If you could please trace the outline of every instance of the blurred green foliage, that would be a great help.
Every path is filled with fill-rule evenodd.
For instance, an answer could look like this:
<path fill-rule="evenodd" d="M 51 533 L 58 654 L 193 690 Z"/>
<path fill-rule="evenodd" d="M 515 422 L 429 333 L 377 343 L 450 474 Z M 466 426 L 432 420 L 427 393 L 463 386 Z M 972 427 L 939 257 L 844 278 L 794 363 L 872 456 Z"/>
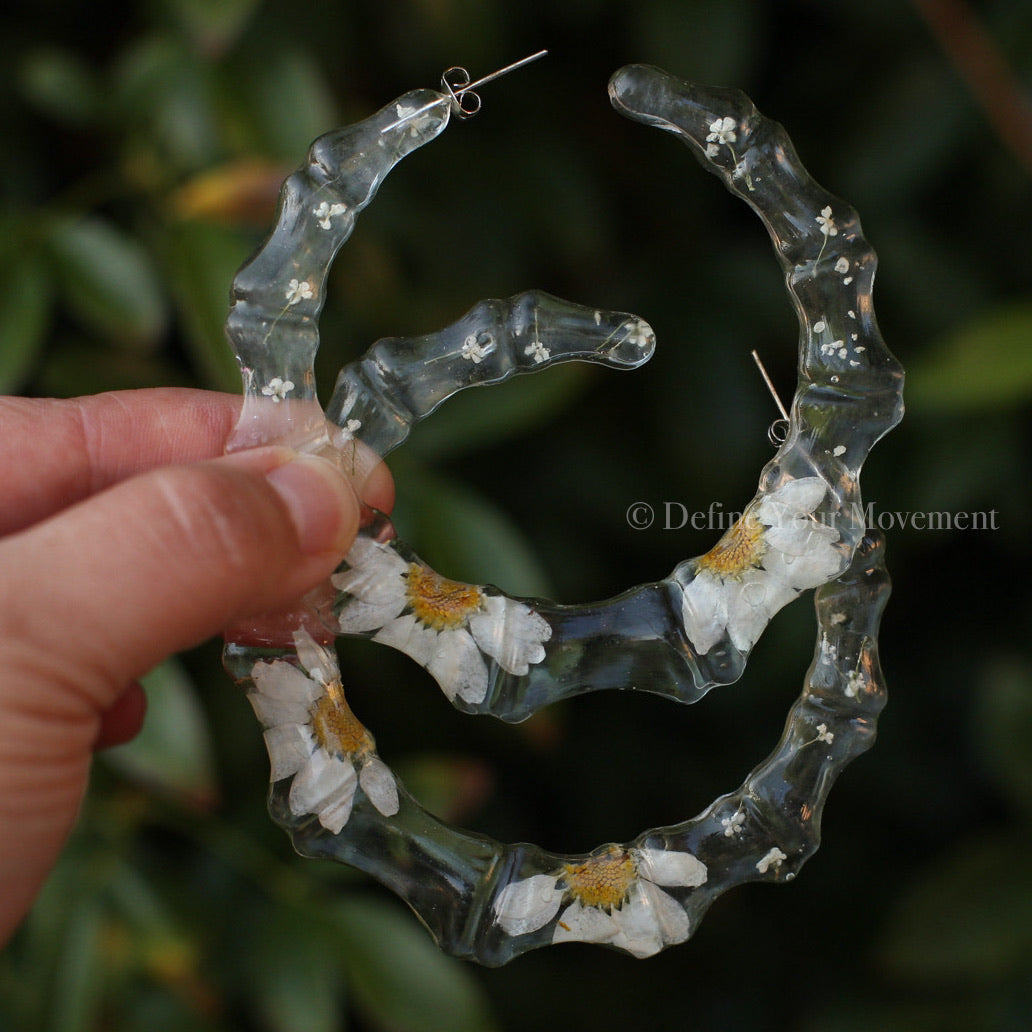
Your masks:
<path fill-rule="evenodd" d="M 576 301 L 642 313 L 658 330 L 659 354 L 635 375 L 560 370 L 449 404 L 396 458 L 399 527 L 420 552 L 452 575 L 573 601 L 608 596 L 709 548 L 714 534 L 630 530 L 623 515 L 633 501 L 736 508 L 751 496 L 773 412 L 748 356 L 757 347 L 786 396 L 793 387 L 796 328 L 762 229 L 671 141 L 613 116 L 604 95 L 607 76 L 625 61 L 652 61 L 683 77 L 741 87 L 786 126 L 815 177 L 858 207 L 882 261 L 876 300 L 883 332 L 908 369 L 910 417 L 873 456 L 863 482 L 875 510 L 997 510 L 997 532 L 890 532 L 888 553 L 896 587 L 882 638 L 890 701 L 878 746 L 841 779 L 825 820 L 825 846 L 793 887 L 745 887 L 720 902 L 691 943 L 644 963 L 580 945 L 536 953 L 494 972 L 445 959 L 403 907 L 353 871 L 295 858 L 264 812 L 266 765 L 258 728 L 207 645 L 154 671 L 146 736 L 99 761 L 80 827 L 27 924 L 0 958 L 0 1030 L 454 1031 L 657 1026 L 827 1032 L 1001 1032 L 1032 1027 L 1032 680 L 1028 595 L 1029 415 L 1032 396 L 1032 193 L 1029 175 L 995 133 L 910 3 L 729 0 L 581 0 L 545 5 L 476 0 L 338 1 L 303 8 L 277 0 L 12 1 L 0 19 L 0 283 L 0 390 L 57 396 L 173 383 L 236 390 L 239 378 L 222 334 L 229 280 L 271 224 L 277 187 L 317 134 L 359 118 L 459 62 L 478 75 L 545 46 L 549 59 L 485 90 L 483 115 L 409 158 L 391 177 L 336 262 L 323 321 L 320 384 L 379 336 L 427 332 L 453 320 L 478 299 L 539 287 Z M 587 697 L 514 728 L 460 718 L 411 664 L 352 643 L 344 648 L 354 707 L 376 732 L 382 753 L 442 815 L 489 834 L 576 852 L 690 815 L 738 782 L 772 745 L 810 654 L 814 619 L 801 604 L 774 621 L 742 682 L 687 713 L 648 697 Z M 1022 0 L 984 0 L 975 7 L 1022 89 L 1032 89 L 1032 8 Z"/>

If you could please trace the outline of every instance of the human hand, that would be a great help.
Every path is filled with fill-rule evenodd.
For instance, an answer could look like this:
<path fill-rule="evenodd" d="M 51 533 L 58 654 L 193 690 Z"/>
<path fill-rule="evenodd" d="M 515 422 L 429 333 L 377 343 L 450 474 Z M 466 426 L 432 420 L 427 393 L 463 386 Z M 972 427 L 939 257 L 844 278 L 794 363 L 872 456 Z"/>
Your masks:
<path fill-rule="evenodd" d="M 0 397 L 0 485 L 0 657 L 0 943 L 4 942 L 30 906 L 75 821 L 94 749 L 129 740 L 141 726 L 145 703 L 136 679 L 172 652 L 193 646 L 240 620 L 285 607 L 328 576 L 349 548 L 359 526 L 360 500 L 387 513 L 393 505 L 393 484 L 385 466 L 369 451 L 359 451 L 348 480 L 328 462 L 274 447 L 221 456 L 239 412 L 240 398 L 191 390 L 158 389 L 114 393 L 66 401 Z"/>

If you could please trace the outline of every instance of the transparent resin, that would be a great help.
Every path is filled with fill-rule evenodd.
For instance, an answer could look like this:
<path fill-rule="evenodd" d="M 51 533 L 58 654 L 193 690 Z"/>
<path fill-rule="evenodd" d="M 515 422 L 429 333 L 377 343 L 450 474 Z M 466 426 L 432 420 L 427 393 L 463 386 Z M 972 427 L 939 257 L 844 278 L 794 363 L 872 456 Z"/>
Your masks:
<path fill-rule="evenodd" d="M 446 951 L 495 965 L 534 947 L 571 939 L 599 942 L 642 957 L 687 938 L 715 895 L 744 880 L 788 880 L 818 845 L 820 812 L 832 780 L 847 761 L 870 745 L 884 693 L 877 661 L 876 628 L 888 591 L 879 538 L 865 533 L 858 477 L 870 447 L 902 417 L 902 372 L 878 333 L 871 298 L 876 261 L 852 209 L 817 186 L 805 172 L 781 126 L 766 119 L 737 91 L 692 86 L 649 66 L 630 66 L 615 73 L 609 91 L 618 112 L 678 135 L 766 224 L 800 321 L 799 376 L 787 438 L 760 476 L 758 491 L 738 522 L 706 555 L 679 563 L 668 578 L 599 603 L 569 606 L 513 597 L 492 586 L 460 584 L 430 569 L 395 536 L 389 520 L 375 515 L 329 583 L 311 594 L 291 630 L 263 641 L 251 636 L 226 643 L 226 668 L 246 689 L 264 728 L 272 765 L 271 811 L 304 855 L 330 857 L 366 870 L 409 902 Z M 465 711 L 517 721 L 562 698 L 603 689 L 643 690 L 688 703 L 741 676 L 753 645 L 778 609 L 816 586 L 819 629 L 816 655 L 779 745 L 739 788 L 692 820 L 578 857 L 559 856 L 526 844 L 508 846 L 446 826 L 418 806 L 376 753 L 374 739 L 347 707 L 332 647 L 334 635 L 365 636 L 400 650 L 429 671 L 451 703 Z M 388 171 L 410 151 L 437 136 L 449 121 L 451 97 L 414 90 L 364 122 L 317 140 L 304 167 L 286 182 L 276 231 L 235 279 L 228 332 L 242 366 L 246 400 L 231 449 L 278 442 L 353 463 L 356 440 L 384 456 L 452 393 L 567 360 L 587 360 L 630 369 L 650 358 L 655 342 L 650 326 L 636 316 L 579 306 L 536 292 L 479 303 L 454 325 L 424 337 L 383 339 L 341 372 L 325 416 L 316 399 L 313 366 L 326 270 Z"/>

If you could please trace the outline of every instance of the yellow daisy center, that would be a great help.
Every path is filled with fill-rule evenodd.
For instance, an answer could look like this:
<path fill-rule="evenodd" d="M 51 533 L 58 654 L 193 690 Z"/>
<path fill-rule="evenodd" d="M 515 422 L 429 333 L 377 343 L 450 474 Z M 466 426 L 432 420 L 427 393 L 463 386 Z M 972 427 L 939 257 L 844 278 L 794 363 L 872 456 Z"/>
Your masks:
<path fill-rule="evenodd" d="M 450 580 L 419 564 L 411 564 L 405 576 L 407 581 L 406 594 L 408 603 L 416 617 L 422 624 L 436 630 L 453 629 L 462 625 L 482 604 L 482 593 L 478 587 Z"/>
<path fill-rule="evenodd" d="M 331 684 L 312 710 L 311 723 L 314 738 L 319 747 L 331 755 L 341 757 L 372 752 L 375 747 L 373 738 L 356 717 L 346 702 L 343 691 L 339 684 Z"/>
<path fill-rule="evenodd" d="M 738 578 L 750 568 L 757 566 L 766 550 L 764 539 L 765 526 L 754 516 L 747 513 L 732 526 L 715 546 L 698 560 L 698 567 L 722 578 Z"/>
<path fill-rule="evenodd" d="M 587 860 L 580 864 L 564 865 L 563 877 L 569 894 L 586 906 L 611 909 L 622 904 L 636 876 L 636 865 L 630 853 L 614 849 L 607 853 Z"/>

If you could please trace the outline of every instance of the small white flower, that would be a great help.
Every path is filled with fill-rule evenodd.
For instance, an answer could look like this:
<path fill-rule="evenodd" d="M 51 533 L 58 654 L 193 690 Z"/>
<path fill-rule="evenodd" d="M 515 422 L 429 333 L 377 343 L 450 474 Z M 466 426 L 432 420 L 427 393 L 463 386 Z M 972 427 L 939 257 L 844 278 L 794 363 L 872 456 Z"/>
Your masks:
<path fill-rule="evenodd" d="M 815 219 L 825 237 L 838 236 L 838 229 L 832 216 L 832 208 L 827 205 Z"/>
<path fill-rule="evenodd" d="M 723 832 L 725 837 L 732 838 L 741 833 L 742 827 L 745 821 L 745 814 L 740 810 L 732 815 L 721 819 L 721 824 L 724 830 Z"/>
<path fill-rule="evenodd" d="M 624 341 L 639 349 L 644 349 L 654 344 L 655 336 L 650 326 L 641 319 L 631 321 L 631 326 Z"/>
<path fill-rule="evenodd" d="M 360 536 L 346 558 L 349 569 L 330 578 L 335 587 L 349 596 L 337 615 L 342 633 L 359 634 L 375 631 L 373 638 L 409 655 L 435 678 L 450 701 L 457 697 L 474 704 L 484 700 L 488 686 L 487 655 L 510 674 L 524 675 L 545 657 L 544 643 L 550 639 L 553 630 L 545 619 L 525 604 L 486 592 L 480 587 L 447 580 L 420 563 L 406 561 L 392 547 Z"/>
<path fill-rule="evenodd" d="M 826 322 L 822 319 L 815 323 L 813 328 L 815 333 L 823 333 L 826 328 Z"/>
<path fill-rule="evenodd" d="M 847 450 L 846 446 L 840 444 L 835 447 L 832 452 L 833 456 L 837 457 L 841 457 Z"/>
<path fill-rule="evenodd" d="M 850 267 L 849 261 L 844 257 L 840 257 L 833 268 L 838 274 L 844 274 L 848 272 Z"/>
<path fill-rule="evenodd" d="M 336 431 L 336 442 L 338 446 L 343 445 L 353 440 L 356 433 L 363 425 L 361 420 L 357 419 L 349 419 Z"/>
<path fill-rule="evenodd" d="M 513 936 L 531 934 L 557 918 L 552 943 L 567 941 L 606 943 L 640 957 L 652 956 L 665 946 L 687 940 L 691 925 L 683 907 L 659 886 L 695 888 L 704 884 L 708 878 L 707 866 L 690 853 L 653 849 L 623 849 L 615 846 L 580 863 L 566 864 L 554 874 L 541 874 L 506 885 L 496 896 L 493 908 L 497 922 L 506 933 Z M 569 904 L 560 915 L 562 905 Z"/>
<path fill-rule="evenodd" d="M 332 219 L 344 214 L 347 210 L 347 206 L 342 203 L 329 204 L 328 202 L 323 201 L 314 211 L 319 226 L 324 230 L 330 230 L 332 225 Z"/>
<path fill-rule="evenodd" d="M 251 672 L 254 688 L 247 696 L 265 729 L 264 735 L 270 759 L 270 782 L 293 777 L 287 801 L 292 815 L 315 814 L 324 828 L 337 835 L 350 818 L 356 791 L 360 787 L 373 806 L 384 816 L 394 816 L 400 807 L 397 785 L 389 768 L 376 755 L 373 739 L 347 706 L 340 680 L 336 656 L 315 642 L 305 629 L 294 633 L 298 657 L 308 676 L 286 660 L 258 661 Z"/>
<path fill-rule="evenodd" d="M 533 358 L 535 363 L 541 363 L 549 359 L 551 354 L 549 349 L 539 340 L 533 340 L 524 350 L 524 354 Z"/>
<path fill-rule="evenodd" d="M 818 733 L 815 741 L 822 742 L 829 744 L 833 743 L 835 735 L 829 731 L 827 725 L 821 722 L 816 729 Z"/>
<path fill-rule="evenodd" d="M 296 279 L 290 279 L 285 295 L 288 307 L 298 304 L 303 300 L 309 300 L 314 296 L 312 286 L 307 280 L 303 281 L 299 281 Z"/>
<path fill-rule="evenodd" d="M 840 358 L 846 358 L 848 354 L 848 350 L 843 339 L 837 340 L 823 343 L 820 348 L 821 354 L 827 357 L 833 357 L 836 355 Z"/>
<path fill-rule="evenodd" d="M 757 871 L 761 874 L 765 874 L 772 867 L 776 870 L 780 869 L 782 862 L 787 859 L 787 855 L 777 847 L 773 847 L 755 866 Z"/>
<path fill-rule="evenodd" d="M 684 588 L 682 616 L 687 635 L 700 655 L 708 653 L 726 634 L 739 652 L 750 649 L 775 613 L 803 590 L 825 583 L 841 571 L 842 558 L 833 543 L 839 539 L 837 531 L 810 517 L 827 494 L 827 486 L 821 478 L 811 477 L 789 481 L 751 506 L 711 551 L 695 561 L 695 578 Z"/>
<path fill-rule="evenodd" d="M 478 335 L 471 334 L 465 338 L 460 353 L 464 359 L 471 361 L 475 364 L 479 364 L 486 357 L 495 350 L 495 341 L 489 336 L 482 341 L 478 340 Z"/>
<path fill-rule="evenodd" d="M 263 396 L 270 397 L 274 403 L 278 403 L 284 400 L 287 394 L 294 390 L 295 384 L 290 380 L 285 380 L 279 377 L 273 377 L 266 386 L 262 387 L 261 392 Z"/>
<path fill-rule="evenodd" d="M 850 698 L 856 698 L 859 693 L 866 691 L 867 683 L 865 676 L 860 670 L 854 670 L 848 674 L 846 686 L 843 693 Z"/>
<path fill-rule="evenodd" d="M 828 640 L 827 635 L 822 635 L 820 650 L 821 661 L 828 665 L 832 665 L 837 661 L 838 655 L 838 647 L 834 645 Z"/>
<path fill-rule="evenodd" d="M 396 124 L 406 124 L 409 134 L 413 138 L 420 136 L 429 124 L 435 121 L 434 116 L 430 113 L 437 104 L 421 107 L 411 104 L 397 103 L 395 107 L 397 118 Z"/>
<path fill-rule="evenodd" d="M 709 133 L 706 138 L 707 142 L 713 144 L 726 145 L 736 142 L 737 138 L 736 130 L 737 124 L 733 118 L 729 117 L 718 118 L 709 125 Z M 709 147 L 706 152 L 709 153 Z"/>

